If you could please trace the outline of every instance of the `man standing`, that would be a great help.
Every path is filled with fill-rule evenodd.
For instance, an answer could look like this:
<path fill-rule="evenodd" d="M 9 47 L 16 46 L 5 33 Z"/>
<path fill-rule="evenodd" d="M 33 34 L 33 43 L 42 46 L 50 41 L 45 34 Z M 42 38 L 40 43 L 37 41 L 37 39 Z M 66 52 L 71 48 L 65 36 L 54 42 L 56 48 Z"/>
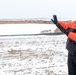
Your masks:
<path fill-rule="evenodd" d="M 67 38 L 68 37 L 66 45 L 66 49 L 68 50 L 68 71 L 69 75 L 76 75 L 76 21 L 71 22 L 67 24 L 61 21 L 59 21 L 57 20 L 57 16 L 55 15 L 53 15 L 53 19 L 50 20 L 53 22 L 65 35 L 66 33 Z"/>

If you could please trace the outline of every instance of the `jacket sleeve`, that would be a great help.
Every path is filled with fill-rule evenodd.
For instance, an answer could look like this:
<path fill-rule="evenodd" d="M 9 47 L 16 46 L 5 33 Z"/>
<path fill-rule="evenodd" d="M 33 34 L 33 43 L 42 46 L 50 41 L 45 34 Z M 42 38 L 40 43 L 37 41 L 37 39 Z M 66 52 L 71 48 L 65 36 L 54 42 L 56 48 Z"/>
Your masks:
<path fill-rule="evenodd" d="M 63 23 L 65 22 L 58 21 L 58 23 L 56 25 L 62 32 L 66 34 L 66 30 L 69 28 L 69 24 Z"/>
<path fill-rule="evenodd" d="M 71 29 L 76 29 L 76 20 L 72 22 L 70 22 L 67 24 L 61 21 L 58 21 L 58 25 L 59 23 L 61 27 L 62 26 L 64 29 L 73 28 Z"/>
<path fill-rule="evenodd" d="M 59 26 L 63 28 L 64 29 L 68 29 L 69 28 L 69 24 L 67 24 L 61 21 L 58 21 Z M 57 27 L 58 27 L 58 26 L 57 25 Z"/>

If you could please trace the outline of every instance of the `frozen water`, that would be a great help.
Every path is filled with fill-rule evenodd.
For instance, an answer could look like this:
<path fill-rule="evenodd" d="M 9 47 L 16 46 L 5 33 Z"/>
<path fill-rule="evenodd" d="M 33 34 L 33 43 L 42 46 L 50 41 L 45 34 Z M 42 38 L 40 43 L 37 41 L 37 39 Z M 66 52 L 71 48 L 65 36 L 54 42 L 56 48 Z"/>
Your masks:
<path fill-rule="evenodd" d="M 0 26 L 0 35 L 10 35 L 23 34 L 35 34 L 39 33 L 43 30 L 49 30 L 50 29 L 53 33 L 56 28 L 56 26 L 52 24 L 3 24 L 1 25 Z"/>

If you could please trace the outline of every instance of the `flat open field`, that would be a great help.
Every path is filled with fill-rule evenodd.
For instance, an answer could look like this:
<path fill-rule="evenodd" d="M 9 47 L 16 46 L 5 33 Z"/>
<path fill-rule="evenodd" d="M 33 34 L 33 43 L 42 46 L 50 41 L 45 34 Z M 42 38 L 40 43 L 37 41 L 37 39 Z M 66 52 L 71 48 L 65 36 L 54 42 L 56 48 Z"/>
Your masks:
<path fill-rule="evenodd" d="M 65 49 L 66 41 L 67 37 L 64 35 L 46 35 L 48 36 L 44 35 L 37 35 L 33 36 L 14 36 L 0 37 L 0 75 L 68 75 L 67 72 L 67 50 Z"/>
<path fill-rule="evenodd" d="M 0 36 L 0 71 L 0 75 L 68 75 L 67 66 L 67 53 L 68 55 L 66 48 L 65 50 L 66 41 L 67 37 L 64 35 L 29 35 L 31 36 Z M 16 32 L 19 33 L 21 32 L 21 35 L 23 32 L 25 35 L 25 30 L 24 26 L 20 25 L 20 23 L 22 24 L 24 23 L 25 25 L 25 22 L 21 21 L 13 22 L 6 22 L 2 21 L 0 22 L 1 26 L 0 28 L 1 32 L 0 35 L 2 34 L 3 35 L 8 34 L 10 35 L 12 32 L 12 34 L 16 34 Z M 16 23 L 16 26 L 19 22 L 19 24 L 17 28 L 11 26 L 15 26 Z M 36 26 L 37 28 L 32 28 L 37 30 L 38 28 L 36 25 L 34 27 Z M 22 30 L 20 30 L 21 29 L 21 27 L 23 27 Z M 26 23 L 30 23 L 31 22 L 26 22 Z M 40 22 L 36 22 L 37 24 Z M 39 26 L 41 24 L 37 25 Z M 27 28 L 28 29 L 31 27 Z M 42 27 L 39 27 L 39 29 L 40 28 Z M 31 28 L 30 30 L 32 31 Z M 34 21 L 33 23 L 35 23 Z M 20 26 L 20 28 L 19 30 L 19 28 Z M 23 31 L 22 33 L 21 31 Z M 5 25 L 2 25 L 3 24 Z"/>

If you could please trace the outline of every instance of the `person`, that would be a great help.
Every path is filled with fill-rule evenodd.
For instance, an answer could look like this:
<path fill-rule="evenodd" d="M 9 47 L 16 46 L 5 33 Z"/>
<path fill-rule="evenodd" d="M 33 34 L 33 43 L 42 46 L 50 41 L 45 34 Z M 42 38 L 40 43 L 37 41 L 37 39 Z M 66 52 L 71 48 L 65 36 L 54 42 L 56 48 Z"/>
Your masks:
<path fill-rule="evenodd" d="M 59 21 L 58 20 L 56 15 L 53 15 L 53 19 L 50 20 L 53 22 L 65 35 L 66 33 L 67 38 L 68 36 L 66 44 L 66 48 L 68 51 L 68 75 L 76 75 L 76 20 L 68 23 L 66 24 L 65 22 Z"/>

